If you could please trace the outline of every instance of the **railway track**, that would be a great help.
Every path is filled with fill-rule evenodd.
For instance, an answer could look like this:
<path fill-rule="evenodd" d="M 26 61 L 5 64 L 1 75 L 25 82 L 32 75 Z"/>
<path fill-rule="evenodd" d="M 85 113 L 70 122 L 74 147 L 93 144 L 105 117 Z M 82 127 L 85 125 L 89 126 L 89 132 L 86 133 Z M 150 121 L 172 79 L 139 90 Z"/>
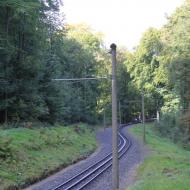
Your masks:
<path fill-rule="evenodd" d="M 109 153 L 104 157 L 99 160 L 95 163 L 86 168 L 86 169 L 75 175 L 71 178 L 60 184 L 56 187 L 51 190 L 80 190 L 84 188 L 95 179 L 99 176 L 105 171 L 112 166 L 112 153 Z M 118 147 L 119 159 L 128 151 L 131 145 L 131 141 L 124 136 L 120 131 L 119 134 L 119 142 Z"/>

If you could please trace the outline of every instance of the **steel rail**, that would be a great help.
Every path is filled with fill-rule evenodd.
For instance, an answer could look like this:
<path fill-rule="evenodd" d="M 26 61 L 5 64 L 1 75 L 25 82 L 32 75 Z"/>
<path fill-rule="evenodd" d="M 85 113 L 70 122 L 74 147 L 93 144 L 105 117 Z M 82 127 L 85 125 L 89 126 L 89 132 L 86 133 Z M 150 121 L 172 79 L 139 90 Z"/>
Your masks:
<path fill-rule="evenodd" d="M 76 190 L 80 190 L 84 188 L 85 187 L 100 175 L 105 171 L 111 167 L 112 165 L 112 163 L 108 163 L 110 164 L 107 166 L 102 170 L 98 173 L 92 178 L 84 184 L 79 188 Z M 132 144 L 130 140 L 129 139 L 125 137 L 125 138 L 128 142 L 128 145 L 126 149 L 119 155 L 119 159 L 128 151 Z"/>
<path fill-rule="evenodd" d="M 70 190 L 72 188 L 80 184 L 83 181 L 99 170 L 100 168 L 104 167 L 107 164 L 109 163 L 109 165 L 105 167 L 107 167 L 102 170 L 92 178 L 82 185 L 82 186 L 78 189 L 77 190 L 79 190 L 83 188 L 96 178 L 113 164 L 111 163 L 112 157 L 111 155 L 113 154 L 111 153 L 106 156 L 107 156 L 90 166 L 78 174 L 67 180 L 68 180 L 51 190 L 57 190 L 62 188 L 72 181 L 89 170 L 93 169 L 90 171 L 85 175 L 84 176 L 76 181 L 68 187 L 64 188 L 64 190 Z M 119 158 L 121 158 L 127 152 L 131 145 L 131 141 L 119 133 L 120 139 L 122 139 L 122 140 L 120 140 L 120 144 L 121 144 L 121 141 L 123 141 L 123 145 L 119 148 L 119 151 L 118 151 L 120 154 L 119 154 Z M 125 149 L 125 146 L 126 146 L 128 140 L 128 145 L 127 148 Z M 97 167 L 94 166 L 98 165 Z M 94 169 L 91 168 L 95 167 Z M 98 165 L 99 163 L 100 165 Z"/>
<path fill-rule="evenodd" d="M 57 190 L 67 184 L 73 180 L 86 172 L 91 169 L 95 166 L 99 164 L 105 160 L 112 155 L 112 152 L 108 154 L 107 155 L 96 162 L 88 167 L 84 170 L 70 178 L 66 181 L 60 184 L 51 190 Z M 119 139 L 119 142 L 118 147 L 120 147 L 121 143 L 121 139 Z"/>
<path fill-rule="evenodd" d="M 106 165 L 106 164 L 112 160 L 112 156 L 106 160 L 101 164 L 96 167 L 96 168 L 92 170 L 87 174 L 77 181 L 68 187 L 66 188 L 63 189 L 65 190 L 69 190 L 77 185 L 83 181 L 88 177 L 93 174 L 99 169 Z M 124 140 L 124 143 L 121 148 L 120 148 L 118 152 L 120 152 L 124 147 L 126 143 Z M 119 133 L 120 137 L 121 137 L 121 136 Z"/>

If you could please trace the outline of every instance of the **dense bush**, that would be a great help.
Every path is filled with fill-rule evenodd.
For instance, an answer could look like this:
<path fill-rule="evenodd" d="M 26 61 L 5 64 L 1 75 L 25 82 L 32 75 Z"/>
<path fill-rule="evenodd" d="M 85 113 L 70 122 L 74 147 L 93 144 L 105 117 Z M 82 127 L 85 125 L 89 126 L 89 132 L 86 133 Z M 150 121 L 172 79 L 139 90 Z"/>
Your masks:
<path fill-rule="evenodd" d="M 185 129 L 187 128 L 187 127 L 182 118 L 182 114 L 178 112 L 179 113 L 169 113 L 162 115 L 160 122 L 155 124 L 155 125 L 157 129 L 163 137 L 164 136 L 165 136 L 169 138 L 174 142 L 176 143 L 180 142 L 180 144 L 182 144 L 184 148 L 190 149 L 190 141 L 188 133 L 187 134 Z"/>

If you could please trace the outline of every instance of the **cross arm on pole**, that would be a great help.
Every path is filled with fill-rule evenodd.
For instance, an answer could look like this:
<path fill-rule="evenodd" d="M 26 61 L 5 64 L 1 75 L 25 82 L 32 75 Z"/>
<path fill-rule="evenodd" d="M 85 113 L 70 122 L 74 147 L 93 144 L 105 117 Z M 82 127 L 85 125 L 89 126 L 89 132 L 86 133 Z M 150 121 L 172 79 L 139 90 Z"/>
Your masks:
<path fill-rule="evenodd" d="M 105 79 L 109 79 L 109 77 L 88 77 L 86 78 L 59 78 L 55 79 L 57 78 L 53 79 L 51 80 L 53 81 L 76 81 L 91 80 L 98 80 Z"/>

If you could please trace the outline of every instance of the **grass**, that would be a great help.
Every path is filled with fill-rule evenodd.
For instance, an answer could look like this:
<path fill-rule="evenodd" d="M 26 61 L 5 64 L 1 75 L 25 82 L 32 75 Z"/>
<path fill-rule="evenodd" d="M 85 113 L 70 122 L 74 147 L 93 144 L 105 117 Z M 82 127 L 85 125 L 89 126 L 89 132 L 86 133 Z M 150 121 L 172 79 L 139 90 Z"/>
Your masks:
<path fill-rule="evenodd" d="M 87 126 L 83 124 L 78 125 L 66 127 L 60 126 L 49 128 L 35 128 L 31 129 L 23 128 L 19 128 L 3 130 L 0 130 L 0 190 L 11 189 L 19 188 L 25 186 L 25 185 L 38 180 L 44 177 L 57 170 L 77 161 L 78 160 L 85 157 L 94 151 L 96 145 L 95 132 Z"/>
<path fill-rule="evenodd" d="M 150 125 L 146 125 L 147 133 L 147 145 L 150 150 L 150 154 L 145 160 L 143 164 L 139 167 L 138 171 L 138 175 L 135 184 L 127 188 L 129 190 L 190 190 L 190 151 L 184 150 L 179 146 L 169 141 L 168 139 L 160 137 L 157 133 L 153 124 L 148 124 Z M 141 138 L 142 134 L 142 128 L 141 124 L 140 124 L 130 129 L 131 132 Z"/>

